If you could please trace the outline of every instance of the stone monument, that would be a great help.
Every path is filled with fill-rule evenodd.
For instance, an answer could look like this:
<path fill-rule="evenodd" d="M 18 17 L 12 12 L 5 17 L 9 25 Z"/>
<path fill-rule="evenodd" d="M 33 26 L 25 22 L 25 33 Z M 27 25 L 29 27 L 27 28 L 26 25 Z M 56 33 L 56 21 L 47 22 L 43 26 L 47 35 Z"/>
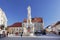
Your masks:
<path fill-rule="evenodd" d="M 27 32 L 29 36 L 32 36 L 34 33 L 34 29 L 31 19 L 31 7 L 29 5 L 27 9 L 28 11 L 28 13 L 27 18 L 28 16 L 27 21 Z"/>

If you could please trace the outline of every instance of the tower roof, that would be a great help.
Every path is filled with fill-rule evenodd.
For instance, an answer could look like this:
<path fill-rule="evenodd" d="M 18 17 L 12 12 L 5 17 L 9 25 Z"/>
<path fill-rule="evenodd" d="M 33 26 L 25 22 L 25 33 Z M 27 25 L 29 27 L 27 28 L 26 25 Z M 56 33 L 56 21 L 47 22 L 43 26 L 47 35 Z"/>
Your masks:
<path fill-rule="evenodd" d="M 22 23 L 21 22 L 17 22 L 13 24 L 7 27 L 22 27 Z"/>
<path fill-rule="evenodd" d="M 43 19 L 39 17 L 35 17 L 37 18 L 30 18 L 32 19 L 31 22 L 34 22 L 43 23 Z M 27 19 L 25 19 L 22 21 L 26 23 L 27 21 Z"/>

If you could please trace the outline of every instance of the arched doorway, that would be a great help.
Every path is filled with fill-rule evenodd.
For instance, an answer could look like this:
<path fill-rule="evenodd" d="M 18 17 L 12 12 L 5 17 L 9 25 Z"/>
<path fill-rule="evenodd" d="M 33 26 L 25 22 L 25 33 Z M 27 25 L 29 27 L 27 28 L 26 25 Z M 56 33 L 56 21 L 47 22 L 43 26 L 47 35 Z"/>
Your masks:
<path fill-rule="evenodd" d="M 0 25 L 0 27 L 3 31 L 4 28 L 4 25 Z"/>

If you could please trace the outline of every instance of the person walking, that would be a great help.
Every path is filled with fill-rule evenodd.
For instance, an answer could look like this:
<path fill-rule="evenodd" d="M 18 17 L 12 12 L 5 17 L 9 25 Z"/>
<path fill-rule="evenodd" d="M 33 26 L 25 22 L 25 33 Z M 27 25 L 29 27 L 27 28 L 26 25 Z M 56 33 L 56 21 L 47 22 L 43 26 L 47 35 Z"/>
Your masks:
<path fill-rule="evenodd" d="M 21 38 L 23 35 L 23 31 L 21 34 Z"/>

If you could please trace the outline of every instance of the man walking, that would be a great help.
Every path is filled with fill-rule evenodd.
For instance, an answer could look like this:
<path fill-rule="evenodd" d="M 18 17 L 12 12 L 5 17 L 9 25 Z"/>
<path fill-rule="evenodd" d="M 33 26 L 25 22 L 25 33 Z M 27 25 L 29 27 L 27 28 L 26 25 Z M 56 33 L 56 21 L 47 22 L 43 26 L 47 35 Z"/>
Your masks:
<path fill-rule="evenodd" d="M 23 35 L 23 31 L 21 34 L 21 38 Z"/>

